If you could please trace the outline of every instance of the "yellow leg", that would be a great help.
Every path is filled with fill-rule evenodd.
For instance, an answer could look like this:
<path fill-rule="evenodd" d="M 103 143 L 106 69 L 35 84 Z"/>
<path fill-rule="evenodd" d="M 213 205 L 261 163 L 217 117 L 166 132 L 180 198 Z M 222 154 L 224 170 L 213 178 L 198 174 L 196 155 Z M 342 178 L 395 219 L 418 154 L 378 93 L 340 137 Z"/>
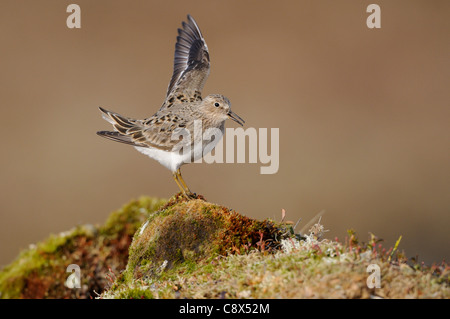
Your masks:
<path fill-rule="evenodd" d="M 178 171 L 173 173 L 173 177 L 178 186 L 181 191 L 181 192 L 185 198 L 189 200 L 192 199 L 192 194 L 184 181 L 181 177 L 181 174 L 179 174 L 179 169 Z M 180 180 L 181 178 L 181 182 Z"/>
<path fill-rule="evenodd" d="M 186 192 L 178 180 L 177 174 L 175 173 L 173 173 L 173 177 L 181 192 L 186 198 L 187 196 Z"/>
<path fill-rule="evenodd" d="M 180 181 L 182 185 L 188 194 L 191 195 L 192 193 L 187 185 L 181 175 L 181 172 L 179 168 L 176 173 L 178 177 L 179 183 Z"/>

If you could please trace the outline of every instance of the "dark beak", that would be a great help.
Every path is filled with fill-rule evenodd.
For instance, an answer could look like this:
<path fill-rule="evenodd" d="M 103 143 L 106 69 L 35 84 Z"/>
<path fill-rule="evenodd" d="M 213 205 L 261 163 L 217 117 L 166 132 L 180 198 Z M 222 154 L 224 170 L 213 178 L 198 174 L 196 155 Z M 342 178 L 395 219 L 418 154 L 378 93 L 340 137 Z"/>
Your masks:
<path fill-rule="evenodd" d="M 243 126 L 243 123 L 245 123 L 245 121 L 235 113 L 230 110 L 227 114 L 231 119 L 239 124 L 239 125 Z"/>

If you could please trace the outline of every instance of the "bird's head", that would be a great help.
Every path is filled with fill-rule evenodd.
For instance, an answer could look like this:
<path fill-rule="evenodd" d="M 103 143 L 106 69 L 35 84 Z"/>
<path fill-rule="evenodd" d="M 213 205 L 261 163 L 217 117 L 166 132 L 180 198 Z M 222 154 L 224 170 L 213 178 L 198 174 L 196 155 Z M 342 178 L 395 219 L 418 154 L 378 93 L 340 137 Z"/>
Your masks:
<path fill-rule="evenodd" d="M 214 118 L 220 121 L 224 121 L 229 118 L 236 122 L 243 127 L 244 120 L 231 110 L 231 104 L 229 100 L 225 96 L 217 94 L 211 94 L 204 98 L 201 104 L 201 111 L 209 116 Z"/>

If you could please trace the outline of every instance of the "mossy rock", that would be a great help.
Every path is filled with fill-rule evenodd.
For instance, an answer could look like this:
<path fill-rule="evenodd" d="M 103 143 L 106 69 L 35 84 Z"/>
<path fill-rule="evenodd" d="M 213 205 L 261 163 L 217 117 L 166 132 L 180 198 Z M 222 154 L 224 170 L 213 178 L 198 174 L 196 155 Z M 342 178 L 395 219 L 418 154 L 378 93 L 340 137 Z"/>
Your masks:
<path fill-rule="evenodd" d="M 125 268 L 128 260 L 128 249 L 135 232 L 149 215 L 163 205 L 167 201 L 159 199 L 145 197 L 133 201 L 111 215 L 103 226 L 83 225 L 57 235 L 52 235 L 47 239 L 22 251 L 14 261 L 0 271 L 0 298 L 91 298 L 95 297 L 111 284 L 112 279 L 107 277 L 110 272 L 117 273 Z M 75 264 L 79 266 L 81 271 L 81 288 L 71 289 L 65 286 L 66 280 L 70 274 L 65 271 L 70 264 Z"/>
<path fill-rule="evenodd" d="M 227 216 L 219 217 L 220 211 L 216 211 L 219 207 L 209 203 L 193 202 L 189 205 L 172 206 L 170 211 L 164 210 L 159 212 L 161 220 L 157 222 L 159 216 L 151 216 L 147 224 L 135 237 L 130 250 L 130 262 L 124 276 L 120 276 L 112 287 L 106 291 L 98 298 L 131 299 L 153 298 L 158 299 L 180 298 L 184 299 L 221 298 L 270 299 L 311 298 L 439 298 L 448 299 L 450 295 L 449 266 L 445 262 L 428 267 L 418 264 L 407 262 L 403 252 L 397 251 L 399 240 L 393 248 L 386 250 L 375 236 L 371 236 L 369 243 L 359 242 L 354 231 L 350 233 L 350 238 L 346 238 L 345 243 L 321 238 L 323 234 L 323 225 L 317 223 L 309 230 L 309 234 L 281 239 L 281 244 L 274 249 L 264 250 L 256 242 L 257 249 L 246 249 L 243 253 L 233 248 L 228 250 L 227 256 L 217 255 L 217 250 L 226 249 L 215 246 L 220 242 L 220 233 L 226 234 Z M 184 208 L 205 207 L 214 211 L 212 221 L 208 223 L 209 235 L 202 234 L 201 240 L 192 234 L 186 237 L 194 240 L 193 245 L 173 243 L 176 248 L 170 248 L 174 253 L 171 268 L 167 259 L 163 260 L 171 255 L 158 256 L 152 247 L 160 240 L 158 226 L 166 229 L 160 235 L 170 230 L 184 232 L 190 218 Z M 375 288 L 368 285 L 368 266 L 378 265 L 380 272 L 381 287 Z M 207 215 L 203 215 L 202 210 L 196 210 L 193 224 Z M 176 215 L 181 222 L 178 228 L 171 224 Z M 195 234 L 198 230 L 194 227 L 188 229 Z M 167 220 L 168 226 L 164 222 L 166 216 L 174 216 Z M 147 246 L 144 240 L 150 240 Z M 236 247 L 234 243 L 227 247 Z M 212 227 L 217 223 L 220 227 Z"/>
<path fill-rule="evenodd" d="M 143 278 L 148 278 L 158 276 L 162 269 L 169 270 L 179 267 L 188 267 L 194 268 L 199 264 L 209 261 L 218 256 L 223 256 L 236 253 L 245 253 L 255 249 L 268 252 L 277 250 L 280 246 L 280 241 L 288 236 L 285 227 L 270 220 L 260 221 L 247 217 L 225 207 L 198 199 L 187 201 L 177 195 L 158 211 L 150 215 L 148 219 L 136 233 L 130 248 L 128 265 L 121 279 L 123 281 L 129 282 Z"/>
<path fill-rule="evenodd" d="M 358 240 L 354 232 L 350 232 L 344 243 L 321 238 L 324 232 L 323 224 L 317 223 L 303 236 L 295 235 L 291 225 L 274 222 L 270 220 L 259 221 L 247 217 L 227 208 L 204 201 L 201 197 L 188 201 L 177 195 L 168 201 L 146 197 L 133 201 L 111 215 L 103 226 L 83 225 L 58 235 L 54 235 L 22 252 L 15 261 L 0 271 L 0 298 L 240 298 L 450 298 L 450 266 L 444 262 L 428 267 L 418 264 L 409 264 L 398 248 L 399 240 L 393 248 L 385 249 L 376 237 L 372 235 L 367 244 Z M 69 274 L 66 270 L 69 264 L 77 264 L 81 270 L 81 289 L 70 289 L 64 285 Z M 367 285 L 367 266 L 377 264 L 381 270 L 381 288 L 369 289 Z"/>

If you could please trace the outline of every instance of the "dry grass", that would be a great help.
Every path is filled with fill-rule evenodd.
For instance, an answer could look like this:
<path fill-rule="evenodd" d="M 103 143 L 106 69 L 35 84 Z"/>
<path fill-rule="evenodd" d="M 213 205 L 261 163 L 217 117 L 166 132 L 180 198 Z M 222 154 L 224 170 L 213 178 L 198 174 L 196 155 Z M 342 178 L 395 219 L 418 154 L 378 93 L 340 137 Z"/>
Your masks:
<path fill-rule="evenodd" d="M 443 265 L 434 269 L 415 269 L 404 263 L 392 262 L 375 257 L 370 251 L 359 253 L 349 250 L 337 242 L 323 241 L 313 246 L 301 245 L 288 251 L 281 251 L 274 254 L 266 254 L 256 250 L 244 255 L 231 255 L 225 258 L 218 258 L 191 271 L 182 267 L 175 272 L 161 273 L 159 278 L 147 280 L 136 280 L 129 285 L 117 287 L 113 292 L 105 292 L 103 298 L 139 298 L 143 296 L 147 298 L 372 298 L 376 297 L 387 298 L 450 298 L 448 282 L 449 268 Z M 381 270 L 381 288 L 368 289 L 366 282 L 369 275 L 366 271 L 368 264 L 377 263 Z"/>

